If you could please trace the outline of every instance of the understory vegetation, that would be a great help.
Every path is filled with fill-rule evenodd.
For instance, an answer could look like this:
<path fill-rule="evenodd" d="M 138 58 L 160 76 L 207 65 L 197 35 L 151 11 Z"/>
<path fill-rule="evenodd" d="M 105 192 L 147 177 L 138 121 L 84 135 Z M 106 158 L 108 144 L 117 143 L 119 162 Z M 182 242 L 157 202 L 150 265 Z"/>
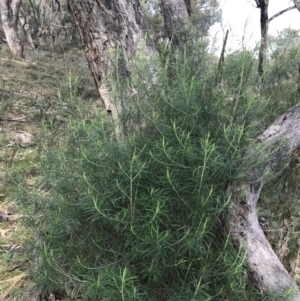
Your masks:
<path fill-rule="evenodd" d="M 40 163 L 34 185 L 27 186 L 23 178 L 11 174 L 10 178 L 19 188 L 15 196 L 18 206 L 26 213 L 25 224 L 33 234 L 27 245 L 27 255 L 30 262 L 30 278 L 34 282 L 34 291 L 82 300 L 156 300 L 231 300 L 276 300 L 275 296 L 264 296 L 254 287 L 245 271 L 245 255 L 226 232 L 223 217 L 231 200 L 226 191 L 228 183 L 242 181 L 250 163 L 245 156 L 247 149 L 253 145 L 255 137 L 267 127 L 275 117 L 299 101 L 298 70 L 289 60 L 298 61 L 300 53 L 293 47 L 280 54 L 272 54 L 266 69 L 263 84 L 257 76 L 257 52 L 244 49 L 227 56 L 224 64 L 219 65 L 215 57 L 210 53 L 206 41 L 201 41 L 198 46 L 177 50 L 166 47 L 161 50 L 161 57 L 148 64 L 137 60 L 129 77 L 114 76 L 109 82 L 116 100 L 121 101 L 118 120 L 111 123 L 103 112 L 82 107 L 77 100 L 78 83 L 69 76 L 64 93 L 60 93 L 57 101 L 70 118 L 59 128 L 62 139 L 53 140 L 40 153 Z M 296 180 L 299 176 L 298 156 L 287 162 L 280 182 L 267 186 L 260 202 L 260 215 L 270 221 L 265 231 L 275 245 L 282 243 L 283 236 L 271 235 L 288 223 L 293 229 L 286 245 L 293 255 L 287 260 L 286 267 L 291 270 L 290 261 L 298 258 L 299 194 L 296 181 L 288 179 L 292 176 Z M 45 128 L 48 133 L 57 127 L 52 118 Z M 286 65 L 287 71 L 280 73 L 275 70 Z M 287 296 L 277 296 L 278 300 L 288 300 Z M 72 100 L 66 106 L 63 98 Z"/>

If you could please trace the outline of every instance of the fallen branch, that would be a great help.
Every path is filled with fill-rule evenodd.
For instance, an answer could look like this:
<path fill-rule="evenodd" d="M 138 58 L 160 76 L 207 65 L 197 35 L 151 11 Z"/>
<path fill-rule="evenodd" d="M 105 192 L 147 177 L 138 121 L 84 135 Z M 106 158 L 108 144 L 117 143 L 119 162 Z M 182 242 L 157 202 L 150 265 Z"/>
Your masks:
<path fill-rule="evenodd" d="M 23 217 L 24 216 L 20 214 L 12 215 L 8 215 L 0 213 L 0 222 L 16 221 L 17 220 Z"/>
<path fill-rule="evenodd" d="M 282 292 L 286 290 L 290 290 L 292 300 L 300 300 L 300 293 L 297 286 L 276 255 L 265 236 L 259 224 L 256 211 L 256 206 L 262 189 L 265 184 L 275 177 L 282 173 L 276 173 L 276 167 L 300 148 L 300 105 L 297 105 L 276 119 L 273 124 L 258 137 L 255 147 L 248 151 L 247 155 L 247 162 L 250 162 L 246 174 L 247 181 L 239 185 L 236 183 L 229 186 L 227 193 L 232 197 L 232 203 L 228 211 L 227 220 L 227 226 L 232 235 L 244 248 L 247 254 L 248 260 L 248 273 L 253 278 L 262 292 Z M 265 158 L 258 163 L 263 156 Z"/>

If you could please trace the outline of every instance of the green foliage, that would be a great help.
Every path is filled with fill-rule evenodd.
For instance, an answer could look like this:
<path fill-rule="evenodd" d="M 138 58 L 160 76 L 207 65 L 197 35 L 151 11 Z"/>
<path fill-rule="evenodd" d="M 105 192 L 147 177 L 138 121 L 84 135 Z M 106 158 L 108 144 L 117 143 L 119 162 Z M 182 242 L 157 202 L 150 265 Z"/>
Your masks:
<path fill-rule="evenodd" d="M 191 0 L 191 8 L 192 12 L 191 17 L 191 22 L 197 33 L 199 38 L 200 37 L 207 36 L 210 28 L 212 26 L 216 23 L 220 22 L 221 18 L 221 14 L 220 5 L 218 0 Z"/>
<path fill-rule="evenodd" d="M 271 114 L 268 105 L 273 99 L 267 102 L 252 87 L 257 84 L 253 66 L 256 62 L 254 53 L 244 50 L 230 57 L 224 66 L 224 78 L 220 87 L 216 87 L 217 68 L 203 41 L 196 50 L 164 51 L 160 62 L 143 63 L 142 59 L 132 66 L 130 78 L 115 77 L 111 83 L 120 110 L 118 120 L 113 123 L 107 122 L 101 114 L 92 118 L 82 115 L 82 120 L 70 123 L 69 138 L 58 147 L 51 149 L 42 162 L 43 173 L 39 185 L 32 190 L 23 189 L 19 199 L 29 210 L 27 224 L 38 230 L 29 250 L 31 255 L 32 275 L 38 289 L 47 293 L 66 294 L 86 300 L 202 300 L 262 300 L 262 297 L 248 281 L 244 269 L 245 255 L 241 249 L 234 246 L 224 230 L 223 216 L 230 201 L 226 194 L 227 182 L 243 180 L 243 171 L 251 164 L 243 159 L 244 152 L 252 143 L 252 138 L 261 130 Z M 64 97 L 76 98 L 75 79 L 70 76 Z M 263 97 L 268 98 L 267 92 Z"/>
<path fill-rule="evenodd" d="M 266 93 L 272 96 L 273 99 L 276 100 L 275 107 L 280 108 L 293 105 L 298 102 L 300 93 L 299 86 L 299 67 L 300 53 L 299 46 L 300 42 L 299 37 L 299 32 L 293 30 L 285 29 L 280 32 L 278 38 L 272 38 L 270 42 L 270 51 L 269 66 L 266 72 L 265 79 Z"/>

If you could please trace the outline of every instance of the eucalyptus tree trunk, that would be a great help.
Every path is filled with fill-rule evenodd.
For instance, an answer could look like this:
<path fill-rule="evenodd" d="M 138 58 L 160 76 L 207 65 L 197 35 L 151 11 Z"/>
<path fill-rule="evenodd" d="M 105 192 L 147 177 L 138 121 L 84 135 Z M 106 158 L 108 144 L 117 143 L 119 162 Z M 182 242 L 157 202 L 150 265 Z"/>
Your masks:
<path fill-rule="evenodd" d="M 269 0 L 260 0 L 260 16 L 261 36 L 261 40 L 259 52 L 258 71 L 260 77 L 262 78 L 263 76 L 264 70 L 264 66 L 266 55 L 267 48 L 268 34 L 268 28 L 269 24 L 268 11 Z"/>
<path fill-rule="evenodd" d="M 186 23 L 188 19 L 189 15 L 188 8 L 190 11 L 190 1 L 178 0 L 161 0 L 161 5 L 163 17 L 164 19 L 165 27 L 169 40 L 172 40 L 173 45 L 178 46 L 184 44 L 186 41 Z"/>
<path fill-rule="evenodd" d="M 34 45 L 30 31 L 30 29 L 29 25 L 27 21 L 27 18 L 24 12 L 22 7 L 20 7 L 19 13 L 19 17 L 20 23 L 22 27 L 24 34 L 27 40 L 29 46 L 33 49 L 35 49 L 35 45 Z"/>
<path fill-rule="evenodd" d="M 102 84 L 106 76 L 114 69 L 120 74 L 127 76 L 130 72 L 129 63 L 136 54 L 143 52 L 146 58 L 157 52 L 155 46 L 148 34 L 147 25 L 139 1 L 135 0 L 130 1 L 126 0 L 97 0 L 87 0 L 83 1 L 77 0 L 68 0 L 68 6 L 75 24 L 78 29 L 88 63 L 104 105 L 108 113 L 112 113 L 112 118 L 117 119 L 116 110 L 110 98 L 109 88 Z M 118 62 L 114 62 L 117 53 L 119 53 Z"/>
<path fill-rule="evenodd" d="M 0 4 L 1 18 L 6 39 L 8 45 L 13 58 L 20 59 L 24 57 L 23 52 L 23 46 L 18 36 L 17 28 L 19 12 L 22 0 L 0 0 Z"/>
<path fill-rule="evenodd" d="M 263 79 L 264 67 L 266 57 L 267 49 L 268 35 L 269 23 L 276 18 L 284 13 L 288 11 L 296 8 L 300 11 L 300 4 L 297 0 L 293 0 L 295 5 L 282 10 L 273 15 L 270 19 L 268 15 L 268 10 L 269 0 L 255 0 L 257 6 L 260 10 L 260 18 L 261 36 L 261 40 L 259 52 L 258 71 L 259 76 Z"/>

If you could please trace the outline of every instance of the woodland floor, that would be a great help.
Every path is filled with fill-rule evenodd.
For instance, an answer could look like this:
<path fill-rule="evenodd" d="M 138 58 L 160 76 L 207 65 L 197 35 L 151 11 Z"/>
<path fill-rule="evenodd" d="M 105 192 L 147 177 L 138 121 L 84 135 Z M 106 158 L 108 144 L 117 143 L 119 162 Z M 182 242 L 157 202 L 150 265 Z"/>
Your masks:
<path fill-rule="evenodd" d="M 63 138 L 64 128 L 71 119 L 77 118 L 75 106 L 81 102 L 93 109 L 99 105 L 97 94 L 83 51 L 77 47 L 64 52 L 60 45 L 50 46 L 45 50 L 25 50 L 26 59 L 22 61 L 9 60 L 9 53 L 6 45 L 0 43 L 0 182 L 0 301 L 9 300 L 48 300 L 47 296 L 38 299 L 26 291 L 31 286 L 30 277 L 30 265 L 27 259 L 25 241 L 30 235 L 30 231 L 22 222 L 23 211 L 18 207 L 16 193 L 18 186 L 18 182 L 20 178 L 30 185 L 35 185 L 41 156 L 49 145 L 54 145 Z M 53 296 L 49 300 L 54 300 Z"/>

